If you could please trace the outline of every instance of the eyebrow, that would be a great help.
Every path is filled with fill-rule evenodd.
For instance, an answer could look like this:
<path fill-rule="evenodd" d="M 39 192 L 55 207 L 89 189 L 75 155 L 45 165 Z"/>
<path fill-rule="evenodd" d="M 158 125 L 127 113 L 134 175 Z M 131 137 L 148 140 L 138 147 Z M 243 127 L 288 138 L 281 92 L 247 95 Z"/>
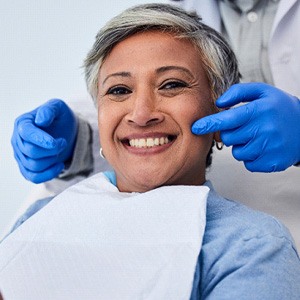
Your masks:
<path fill-rule="evenodd" d="M 119 72 L 113 73 L 109 75 L 103 80 L 102 85 L 111 77 L 131 77 L 131 73 L 129 72 L 125 72 L 125 71 L 123 72 Z"/>
<path fill-rule="evenodd" d="M 171 70 L 175 70 L 182 71 L 188 74 L 188 75 L 193 77 L 193 75 L 187 68 L 179 66 L 164 66 L 159 68 L 155 71 L 158 73 L 163 73 Z"/>
<path fill-rule="evenodd" d="M 179 66 L 164 66 L 157 69 L 156 68 L 156 73 L 160 74 L 161 73 L 167 72 L 173 70 L 183 71 L 184 72 L 188 74 L 188 75 L 193 77 L 193 74 L 186 68 Z M 124 72 L 119 72 L 113 73 L 109 75 L 103 80 L 102 85 L 110 78 L 113 77 L 127 77 L 127 78 L 132 76 L 130 72 L 128 72 L 122 71 Z"/>

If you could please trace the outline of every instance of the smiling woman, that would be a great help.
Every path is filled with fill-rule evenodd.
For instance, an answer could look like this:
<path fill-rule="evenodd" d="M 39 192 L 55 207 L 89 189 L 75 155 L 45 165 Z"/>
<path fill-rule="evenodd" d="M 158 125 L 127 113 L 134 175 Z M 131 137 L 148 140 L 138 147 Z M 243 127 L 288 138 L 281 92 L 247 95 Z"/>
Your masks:
<path fill-rule="evenodd" d="M 100 140 L 105 156 L 115 170 L 119 191 L 132 191 L 143 192 L 164 185 L 202 185 L 205 181 L 205 169 L 211 164 L 211 150 L 214 139 L 219 141 L 218 134 L 202 136 L 193 135 L 190 129 L 193 123 L 201 117 L 214 113 L 217 109 L 213 102 L 229 87 L 240 80 L 235 57 L 231 49 L 215 31 L 199 22 L 199 18 L 176 9 L 170 10 L 165 6 L 153 5 L 147 9 L 136 7 L 120 15 L 105 26 L 98 34 L 94 45 L 85 61 L 86 79 L 88 88 L 98 108 Z"/>
<path fill-rule="evenodd" d="M 214 140 L 219 141 L 218 134 L 199 136 L 193 135 L 190 128 L 195 120 L 216 112 L 214 101 L 230 86 L 239 80 L 237 62 L 231 49 L 218 33 L 201 23 L 197 16 L 171 6 L 155 4 L 138 6 L 125 11 L 110 21 L 98 34 L 94 45 L 85 61 L 87 87 L 98 109 L 98 121 L 102 152 L 115 171 L 98 174 L 72 187 L 52 199 L 45 199 L 32 206 L 15 227 L 18 227 L 0 244 L 0 288 L 8 298 L 41 299 L 50 294 L 52 298 L 146 299 L 297 299 L 300 293 L 300 262 L 291 237 L 286 229 L 274 218 L 252 210 L 236 202 L 225 199 L 215 192 L 211 183 L 206 181 L 205 172 L 210 163 Z"/>
<path fill-rule="evenodd" d="M 199 136 L 193 135 L 190 129 L 193 123 L 201 117 L 213 113 L 212 97 L 208 80 L 199 57 L 199 52 L 194 45 L 185 39 L 176 39 L 171 34 L 153 31 L 136 34 L 117 44 L 104 61 L 99 71 L 99 94 L 97 98 L 98 106 L 100 139 L 104 154 L 115 170 L 117 181 L 117 185 L 120 191 L 143 192 L 165 185 L 202 185 L 205 181 L 206 158 L 212 145 L 213 135 Z"/>

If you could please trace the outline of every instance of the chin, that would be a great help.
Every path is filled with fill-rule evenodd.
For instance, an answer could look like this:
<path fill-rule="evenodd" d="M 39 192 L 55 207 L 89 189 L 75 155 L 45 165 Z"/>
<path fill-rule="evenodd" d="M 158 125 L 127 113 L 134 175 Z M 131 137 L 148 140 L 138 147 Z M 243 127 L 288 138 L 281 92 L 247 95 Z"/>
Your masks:
<path fill-rule="evenodd" d="M 152 174 L 148 174 L 142 173 L 144 174 L 137 175 L 136 178 L 132 178 L 132 183 L 133 181 L 136 190 L 132 192 L 146 192 L 157 188 L 166 185 L 171 185 L 169 184 L 168 183 L 168 179 L 167 179 L 163 176 L 160 175 L 162 174 L 156 174 L 150 173 Z"/>
<path fill-rule="evenodd" d="M 146 184 L 143 180 L 143 182 L 137 183 L 137 189 L 139 189 L 135 192 L 146 192 L 157 188 L 165 185 L 168 185 L 163 182 L 151 181 L 147 181 Z"/>

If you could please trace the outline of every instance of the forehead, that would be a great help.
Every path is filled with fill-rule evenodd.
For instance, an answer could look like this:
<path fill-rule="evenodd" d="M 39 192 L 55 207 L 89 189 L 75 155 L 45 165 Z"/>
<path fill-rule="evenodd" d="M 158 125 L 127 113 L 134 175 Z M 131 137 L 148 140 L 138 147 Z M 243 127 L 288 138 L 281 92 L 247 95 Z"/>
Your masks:
<path fill-rule="evenodd" d="M 199 49 L 190 41 L 185 38 L 178 38 L 171 34 L 157 31 L 149 31 L 135 34 L 116 44 L 105 59 L 100 69 L 100 73 L 112 72 L 116 72 L 122 69 L 149 68 L 161 67 L 163 65 L 182 65 L 195 71 L 199 70 L 203 71 L 203 66 Z"/>

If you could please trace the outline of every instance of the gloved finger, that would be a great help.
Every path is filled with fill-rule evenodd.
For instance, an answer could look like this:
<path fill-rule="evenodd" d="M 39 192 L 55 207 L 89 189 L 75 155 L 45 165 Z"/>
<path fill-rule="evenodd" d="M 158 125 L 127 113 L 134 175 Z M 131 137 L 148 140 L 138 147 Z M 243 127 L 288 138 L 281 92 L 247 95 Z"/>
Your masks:
<path fill-rule="evenodd" d="M 19 153 L 19 156 L 24 156 L 24 155 L 32 159 L 37 159 L 49 157 L 54 156 L 56 156 L 64 150 L 67 145 L 65 140 L 60 138 L 56 140 L 56 147 L 55 147 L 51 149 L 43 148 L 29 142 L 23 141 L 19 136 L 15 141 L 15 146 L 13 147 L 16 152 Z"/>
<path fill-rule="evenodd" d="M 40 183 L 45 182 L 51 180 L 55 178 L 61 173 L 64 168 L 64 164 L 63 163 L 59 163 L 42 172 L 33 172 L 27 171 L 26 176 L 22 173 L 25 178 L 34 183 Z"/>
<path fill-rule="evenodd" d="M 13 133 L 11 137 L 11 144 L 13 148 L 14 152 L 18 147 L 17 144 L 17 140 L 20 139 L 21 139 L 19 131 L 19 127 L 20 129 L 23 125 L 23 121 L 25 120 L 25 123 L 26 125 L 29 119 L 29 122 L 33 120 L 34 119 L 33 114 L 29 113 L 27 113 L 20 116 L 15 120 L 14 125 Z"/>
<path fill-rule="evenodd" d="M 58 163 L 41 172 L 33 172 L 29 170 L 26 169 L 22 164 L 18 164 L 21 174 L 28 180 L 34 183 L 40 183 L 51 180 L 51 179 L 55 178 L 61 173 L 64 168 L 64 164 L 62 163 Z M 15 158 L 18 162 L 19 161 L 19 157 L 18 157 L 15 152 Z"/>
<path fill-rule="evenodd" d="M 232 107 L 233 106 L 239 103 L 246 102 L 250 102 L 258 99 L 262 97 L 265 93 L 266 89 L 270 88 L 267 84 L 261 83 L 240 83 L 238 84 L 232 85 L 229 89 L 216 100 L 216 105 L 220 108 Z"/>
<path fill-rule="evenodd" d="M 247 170 L 251 171 L 252 172 L 267 172 L 265 173 L 284 171 L 288 166 L 283 162 L 279 162 L 278 159 L 267 159 L 264 157 L 260 157 L 252 161 L 245 161 L 244 164 Z"/>
<path fill-rule="evenodd" d="M 28 171 L 33 172 L 42 172 L 50 168 L 54 165 L 58 163 L 58 159 L 57 156 L 53 156 L 39 159 L 32 159 L 26 156 L 22 155 L 18 155 L 19 159 L 19 163 Z"/>
<path fill-rule="evenodd" d="M 51 125 L 55 118 L 62 114 L 63 109 L 62 107 L 63 103 L 62 100 L 56 99 L 52 99 L 47 102 L 43 105 L 38 108 L 36 114 L 35 120 L 35 124 L 36 124 L 41 127 L 47 127 Z"/>
<path fill-rule="evenodd" d="M 257 135 L 258 129 L 256 129 L 248 123 L 243 126 L 230 130 L 225 130 L 220 132 L 220 136 L 222 141 L 227 147 L 237 145 L 245 145 Z"/>
<path fill-rule="evenodd" d="M 251 118 L 255 110 L 255 106 L 250 103 L 242 106 L 219 112 L 202 118 L 196 121 L 192 126 L 192 133 L 199 135 L 220 131 L 225 130 L 231 130 L 239 127 L 248 122 Z"/>
<path fill-rule="evenodd" d="M 260 143 L 257 141 L 252 141 L 254 142 L 249 142 L 246 144 L 233 146 L 232 149 L 232 154 L 235 159 L 239 161 L 253 161 L 259 158 L 262 154 L 263 149 L 260 147 Z"/>
<path fill-rule="evenodd" d="M 57 141 L 50 135 L 38 127 L 33 124 L 31 120 L 27 119 L 26 119 L 17 125 L 17 131 L 21 138 L 25 141 L 29 142 L 42 148 L 51 149 L 56 148 L 57 146 Z"/>

